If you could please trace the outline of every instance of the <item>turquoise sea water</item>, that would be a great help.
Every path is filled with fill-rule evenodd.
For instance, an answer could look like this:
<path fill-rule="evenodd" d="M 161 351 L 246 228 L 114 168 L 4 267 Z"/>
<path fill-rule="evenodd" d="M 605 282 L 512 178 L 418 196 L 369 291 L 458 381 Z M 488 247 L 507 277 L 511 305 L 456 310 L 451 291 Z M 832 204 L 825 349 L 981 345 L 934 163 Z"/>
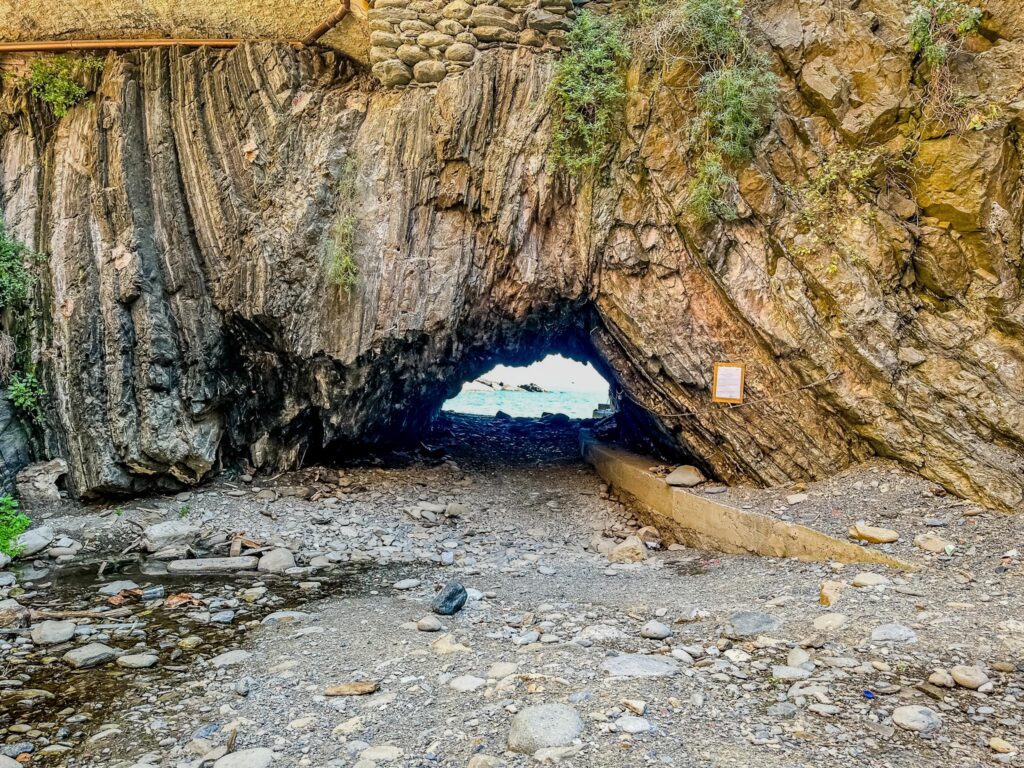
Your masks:
<path fill-rule="evenodd" d="M 597 407 L 608 402 L 608 391 L 581 392 L 577 391 L 535 393 L 527 392 L 481 391 L 468 391 L 464 390 L 444 404 L 443 410 L 479 415 L 493 416 L 500 410 L 514 417 L 540 417 L 544 412 L 563 413 L 573 418 L 590 418 Z"/>

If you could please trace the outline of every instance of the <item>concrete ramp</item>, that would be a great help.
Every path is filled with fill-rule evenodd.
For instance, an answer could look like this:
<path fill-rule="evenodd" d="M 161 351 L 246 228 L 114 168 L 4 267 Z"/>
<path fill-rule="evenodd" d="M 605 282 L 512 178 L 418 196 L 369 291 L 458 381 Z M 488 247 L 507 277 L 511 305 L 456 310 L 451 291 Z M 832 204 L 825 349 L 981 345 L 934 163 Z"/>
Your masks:
<path fill-rule="evenodd" d="M 668 484 L 648 469 L 658 461 L 598 441 L 585 430 L 580 437 L 583 457 L 593 465 L 600 476 L 618 491 L 633 497 L 650 517 L 649 521 L 671 540 L 697 549 L 718 551 L 731 554 L 751 554 L 773 557 L 786 557 L 808 562 L 872 563 L 906 571 L 917 570 L 917 566 L 873 549 L 862 547 L 804 526 L 785 522 L 718 503 Z"/>

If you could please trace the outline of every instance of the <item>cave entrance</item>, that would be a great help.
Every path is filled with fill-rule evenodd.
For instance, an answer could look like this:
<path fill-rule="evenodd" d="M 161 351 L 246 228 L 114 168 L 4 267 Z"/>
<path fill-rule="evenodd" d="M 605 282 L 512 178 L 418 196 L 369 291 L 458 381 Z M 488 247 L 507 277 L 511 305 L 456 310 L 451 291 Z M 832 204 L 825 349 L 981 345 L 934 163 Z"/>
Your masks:
<path fill-rule="evenodd" d="M 561 414 L 572 419 L 600 418 L 612 414 L 609 382 L 589 363 L 571 359 L 559 354 L 551 354 L 536 362 L 523 366 L 497 365 L 485 374 L 464 384 L 458 394 L 446 401 L 442 408 L 444 412 L 490 417 L 504 415 L 516 418 L 541 418 L 548 415 Z"/>

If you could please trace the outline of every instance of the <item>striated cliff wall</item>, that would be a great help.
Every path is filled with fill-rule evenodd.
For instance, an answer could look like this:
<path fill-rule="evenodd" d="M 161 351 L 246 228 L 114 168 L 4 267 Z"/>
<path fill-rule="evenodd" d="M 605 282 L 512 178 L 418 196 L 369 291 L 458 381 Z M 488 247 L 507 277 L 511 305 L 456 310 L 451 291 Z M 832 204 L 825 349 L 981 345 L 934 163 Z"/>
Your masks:
<path fill-rule="evenodd" d="M 0 198 L 10 230 L 48 257 L 36 300 L 40 309 L 33 347 L 51 397 L 50 448 L 68 458 L 78 493 L 137 490 L 153 483 L 199 481 L 228 456 L 266 467 L 287 466 L 360 441 L 414 434 L 455 386 L 500 360 L 529 360 L 555 349 L 593 360 L 612 377 L 630 428 L 678 446 L 724 480 L 773 483 L 828 474 L 871 452 L 895 458 L 957 492 L 1009 510 L 1024 504 L 1024 304 L 1022 300 L 1020 111 L 1024 104 L 1024 35 L 1013 3 L 990 3 L 983 30 L 952 71 L 974 117 L 960 130 L 921 129 L 923 84 L 906 41 L 907 3 L 872 0 L 856 7 L 786 0 L 750 9 L 781 82 L 778 111 L 753 163 L 739 175 L 739 219 L 701 227 L 686 211 L 690 101 L 674 83 L 686 77 L 686 62 L 633 66 L 624 131 L 609 168 L 585 184 L 548 171 L 550 116 L 545 94 L 556 53 L 523 44 L 476 51 L 470 67 L 451 67 L 437 87 L 387 89 L 335 55 L 262 44 L 227 53 L 172 50 L 109 56 L 96 95 L 55 125 L 18 113 L 0 135 Z M 710 368 L 716 359 L 746 362 L 748 406 L 736 409 L 709 403 Z M 806 194 L 821 194 L 820 175 L 856 150 L 855 161 L 872 167 L 868 184 L 826 188 L 823 223 L 807 222 Z M 330 281 L 327 264 L 332 225 L 353 214 L 356 286 L 349 290 Z M 906 160 L 890 173 L 876 165 L 897 154 Z"/>

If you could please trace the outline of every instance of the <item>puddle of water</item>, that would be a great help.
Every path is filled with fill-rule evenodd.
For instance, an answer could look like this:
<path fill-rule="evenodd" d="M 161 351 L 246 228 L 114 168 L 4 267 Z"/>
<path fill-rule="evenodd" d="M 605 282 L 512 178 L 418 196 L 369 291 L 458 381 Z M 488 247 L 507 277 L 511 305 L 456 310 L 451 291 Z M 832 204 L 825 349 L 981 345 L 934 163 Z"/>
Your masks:
<path fill-rule="evenodd" d="M 0 754 L 17 753 L 15 744 L 22 742 L 22 747 L 60 744 L 87 754 L 111 746 L 106 740 L 90 746 L 87 740 L 133 707 L 144 707 L 163 695 L 186 699 L 185 688 L 190 682 L 205 679 L 192 669 L 193 662 L 241 647 L 260 620 L 274 611 L 301 609 L 322 598 L 362 595 L 393 581 L 397 567 L 349 564 L 307 578 L 320 584 L 319 590 L 302 589 L 294 577 L 276 577 L 255 572 L 194 576 L 146 575 L 139 561 L 126 561 L 106 568 L 102 577 L 97 578 L 98 562 L 45 571 L 24 568 L 19 577 L 20 588 L 11 593 L 32 610 L 53 612 L 113 610 L 106 597 L 97 593 L 100 586 L 116 580 L 131 580 L 144 587 L 160 585 L 168 596 L 188 592 L 199 599 L 188 606 L 171 608 L 164 599 L 126 604 L 132 615 L 106 619 L 100 614 L 93 618 L 76 618 L 80 629 L 96 635 L 86 639 L 133 653 L 147 652 L 159 655 L 160 663 L 151 669 L 127 670 L 112 663 L 91 669 L 73 670 L 61 658 L 65 652 L 79 645 L 78 640 L 44 648 L 17 644 L 18 634 L 0 635 L 0 643 L 9 642 L 14 647 L 0 651 L 0 732 L 8 743 L 0 743 Z M 170 731 L 139 727 L 131 736 L 133 747 L 153 747 Z M 266 594 L 251 604 L 240 597 L 241 591 L 259 586 L 266 587 Z M 229 623 L 214 623 L 204 619 L 220 611 L 235 611 Z M 197 638 L 195 647 L 181 647 L 181 639 Z M 43 761 L 46 756 L 36 755 L 33 764 Z M 406 565 L 400 571 L 407 576 L 412 570 Z M 66 760 L 71 751 L 54 759 Z"/>

